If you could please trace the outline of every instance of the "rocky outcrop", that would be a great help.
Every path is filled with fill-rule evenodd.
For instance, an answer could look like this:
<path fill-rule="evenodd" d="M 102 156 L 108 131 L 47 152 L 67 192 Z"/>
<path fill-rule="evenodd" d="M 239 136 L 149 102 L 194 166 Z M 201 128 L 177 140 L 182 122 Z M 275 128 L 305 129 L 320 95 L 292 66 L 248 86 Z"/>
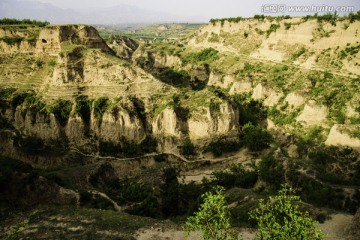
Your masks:
<path fill-rule="evenodd" d="M 130 113 L 123 109 L 121 109 L 115 114 L 109 112 L 105 112 L 102 119 L 101 125 L 98 128 L 99 122 L 95 120 L 92 121 L 92 125 L 96 129 L 95 131 L 100 139 L 107 141 L 116 143 L 123 138 L 131 140 L 137 142 L 144 138 L 146 134 L 146 131 L 140 119 L 135 115 Z"/>
<path fill-rule="evenodd" d="M 112 53 L 112 51 L 107 45 L 104 40 L 100 37 L 96 29 L 90 26 L 82 25 L 62 25 L 58 26 L 52 25 L 43 28 L 40 32 L 36 45 L 37 52 L 42 52 L 50 54 L 58 54 L 62 50 L 69 44 L 78 45 L 82 45 L 88 48 L 95 48 L 100 49 L 105 52 Z"/>
<path fill-rule="evenodd" d="M 182 132 L 181 129 L 182 122 L 178 119 L 174 110 L 169 108 L 167 108 L 161 112 L 156 118 L 152 125 L 153 133 L 156 136 L 174 136 L 179 138 L 180 137 Z"/>
<path fill-rule="evenodd" d="M 220 105 L 219 113 L 211 113 L 210 108 L 204 108 L 196 113 L 192 115 L 188 121 L 190 139 L 195 141 L 206 138 L 208 139 L 215 135 L 219 135 L 230 134 L 233 130 L 238 130 L 239 126 L 239 116 L 238 109 L 234 108 L 230 103 L 225 102 Z"/>
<path fill-rule="evenodd" d="M 260 82 L 253 90 L 252 98 L 256 100 L 261 100 L 265 99 L 268 95 L 268 91 Z"/>
<path fill-rule="evenodd" d="M 290 105 L 288 106 L 299 107 L 304 104 L 306 100 L 301 94 L 296 92 L 291 92 L 293 93 L 288 94 L 285 99 L 284 101 Z"/>
<path fill-rule="evenodd" d="M 301 113 L 296 119 L 299 122 L 303 122 L 307 125 L 321 125 L 326 119 L 328 110 L 326 106 L 318 105 L 313 101 L 309 101 L 305 106 L 303 111 Z"/>
<path fill-rule="evenodd" d="M 114 37 L 114 39 L 113 40 L 111 36 L 110 42 L 112 42 L 110 45 L 113 51 L 114 50 L 117 55 L 123 58 L 130 60 L 133 54 L 139 46 L 139 44 L 134 40 L 133 39 L 122 36 L 120 37 Z"/>
<path fill-rule="evenodd" d="M 357 150 L 360 150 L 360 139 L 354 138 L 349 135 L 348 132 L 353 126 L 349 126 L 337 124 L 335 124 L 331 129 L 326 141 L 325 140 L 325 145 L 332 146 L 344 146 L 351 147 Z"/>
<path fill-rule="evenodd" d="M 209 86 L 213 86 L 223 88 L 225 89 L 230 87 L 233 83 L 235 85 L 235 83 L 236 79 L 231 75 L 225 75 L 225 76 L 211 72 L 209 76 L 209 80 L 208 84 Z M 237 86 L 237 88 L 235 87 L 235 89 L 232 88 L 234 92 L 240 91 L 244 89 L 244 86 Z M 251 88 L 251 83 L 250 86 Z"/>
<path fill-rule="evenodd" d="M 266 106 L 271 107 L 276 105 L 284 95 L 282 94 L 284 93 L 273 91 L 274 90 L 270 90 L 268 94 L 268 96 L 264 101 L 263 103 L 265 107 Z"/>
<path fill-rule="evenodd" d="M 233 95 L 239 93 L 248 93 L 252 91 L 253 90 L 252 85 L 252 83 L 247 81 L 235 81 L 231 87 L 229 93 L 229 94 Z"/>
<path fill-rule="evenodd" d="M 154 63 L 153 67 L 158 68 L 176 68 L 180 67 L 182 62 L 180 58 L 176 56 L 165 54 L 166 55 L 154 54 Z"/>

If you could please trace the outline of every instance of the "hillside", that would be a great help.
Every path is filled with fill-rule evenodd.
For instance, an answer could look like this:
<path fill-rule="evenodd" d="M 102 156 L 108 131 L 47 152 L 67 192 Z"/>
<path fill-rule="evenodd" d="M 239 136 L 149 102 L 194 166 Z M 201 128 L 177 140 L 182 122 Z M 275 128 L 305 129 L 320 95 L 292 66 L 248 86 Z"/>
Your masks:
<path fill-rule="evenodd" d="M 93 223 L 98 230 L 94 236 L 104 239 L 141 239 L 141 234 L 152 228 L 170 230 L 180 234 L 183 220 L 198 207 L 201 194 L 217 184 L 224 186 L 234 220 L 234 226 L 242 229 L 255 226 L 248 222 L 246 214 L 255 207 L 258 200 L 272 194 L 285 182 L 294 187 L 303 201 L 301 206 L 315 218 L 324 221 L 335 212 L 354 214 L 360 206 L 360 46 L 358 33 L 360 21 L 349 17 L 334 19 L 258 17 L 249 19 L 218 19 L 180 39 L 161 41 L 137 41 L 124 36 L 113 35 L 105 42 L 95 28 L 84 25 L 50 25 L 42 27 L 27 25 L 0 25 L 0 158 L 1 162 L 0 183 L 2 190 L 0 219 L 4 220 L 2 237 L 11 235 L 16 229 L 27 238 L 38 239 L 45 234 L 55 237 L 52 227 L 60 231 L 65 224 L 70 230 L 62 236 L 66 239 L 91 239 L 87 226 Z M 119 222 L 125 224 L 117 230 Z"/>

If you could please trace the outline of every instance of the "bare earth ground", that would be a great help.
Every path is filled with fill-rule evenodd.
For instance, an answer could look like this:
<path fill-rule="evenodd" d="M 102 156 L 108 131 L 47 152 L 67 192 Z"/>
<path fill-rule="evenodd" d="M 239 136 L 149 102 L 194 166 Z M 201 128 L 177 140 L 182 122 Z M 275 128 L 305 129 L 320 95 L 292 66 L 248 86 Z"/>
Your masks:
<path fill-rule="evenodd" d="M 324 232 L 327 234 L 326 240 L 341 240 L 346 239 L 347 235 L 347 229 L 350 225 L 353 217 L 353 215 L 345 214 L 333 214 L 332 216 L 331 214 L 331 219 L 324 222 L 326 223 L 322 224 L 319 224 L 319 228 Z M 360 240 L 360 235 L 359 238 Z"/>
<path fill-rule="evenodd" d="M 187 237 L 185 236 L 184 231 L 177 229 L 166 229 L 153 227 L 148 229 L 141 229 L 137 231 L 136 238 L 138 240 L 195 240 L 199 239 L 200 232 L 193 232 Z M 341 214 L 332 214 L 331 219 L 322 224 L 319 224 L 319 228 L 326 233 L 326 240 L 346 240 L 347 234 L 347 229 L 351 222 L 353 215 L 345 214 L 339 213 Z M 255 239 L 256 232 L 252 229 L 241 229 L 237 231 L 241 232 L 240 233 L 241 239 L 246 240 L 251 240 Z"/>

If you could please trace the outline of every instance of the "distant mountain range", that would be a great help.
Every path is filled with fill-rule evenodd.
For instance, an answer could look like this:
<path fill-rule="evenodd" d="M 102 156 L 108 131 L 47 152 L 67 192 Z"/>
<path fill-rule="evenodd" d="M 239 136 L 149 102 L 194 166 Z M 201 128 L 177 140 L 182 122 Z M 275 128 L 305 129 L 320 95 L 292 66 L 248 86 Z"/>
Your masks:
<path fill-rule="evenodd" d="M 16 18 L 20 19 L 27 18 L 39 20 L 45 20 L 55 24 L 79 23 L 90 24 L 107 24 L 130 23 L 161 23 L 184 22 L 203 22 L 207 19 L 197 18 L 195 17 L 190 19 L 166 13 L 158 12 L 123 4 L 112 7 L 96 9 L 86 9 L 82 10 L 66 9 L 60 8 L 48 3 L 43 3 L 35 1 L 0 0 L 0 18 Z"/>

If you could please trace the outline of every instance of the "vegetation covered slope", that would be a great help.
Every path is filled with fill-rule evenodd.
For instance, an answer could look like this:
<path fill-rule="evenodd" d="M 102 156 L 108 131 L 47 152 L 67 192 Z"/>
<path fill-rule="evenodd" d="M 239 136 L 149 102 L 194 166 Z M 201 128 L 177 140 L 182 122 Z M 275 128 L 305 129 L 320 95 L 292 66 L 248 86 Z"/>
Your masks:
<path fill-rule="evenodd" d="M 18 163 L 2 169 L 0 181 L 16 204 L 16 208 L 29 207 L 29 199 L 18 198 L 23 188 L 35 194 L 43 188 L 50 189 L 42 201 L 46 204 L 60 204 L 81 207 L 77 211 L 81 216 L 89 214 L 86 209 L 104 209 L 160 219 L 169 218 L 180 223 L 199 206 L 199 196 L 215 185 L 225 186 L 235 226 L 254 226 L 248 219 L 248 212 L 255 208 L 257 200 L 275 192 L 285 182 L 292 186 L 306 203 L 303 207 L 320 220 L 324 218 L 323 207 L 354 213 L 360 205 L 359 169 L 360 129 L 358 32 L 359 21 L 350 17 L 342 19 L 269 18 L 259 16 L 253 19 L 215 20 L 186 38 L 174 41 L 139 42 L 114 36 L 108 46 L 93 27 L 79 25 L 35 27 L 31 26 L 1 26 L 0 85 L 1 156 L 5 164 L 23 162 L 30 164 L 25 167 Z M 207 172 L 209 179 L 186 185 L 186 179 L 193 177 L 194 172 Z M 39 229 L 38 222 L 31 217 L 35 214 L 29 210 L 26 216 L 34 229 Z M 97 223 L 102 224 L 101 219 L 110 217 L 105 213 L 92 212 Z M 4 198 L 5 219 L 11 219 L 5 213 L 15 211 Z M 116 233 L 116 237 L 132 238 L 124 229 L 124 235 Z M 119 214 L 118 218 L 128 220 L 128 215 Z M 13 179 L 15 188 L 4 179 Z M 148 227 L 146 218 L 139 221 Z M 100 226 L 101 231 L 109 231 L 107 227 Z M 39 205 L 32 201 L 31 209 Z M 57 212 L 49 214 L 52 220 Z M 50 199 L 63 199 L 59 203 Z M 10 221 L 7 226 L 15 225 Z"/>

